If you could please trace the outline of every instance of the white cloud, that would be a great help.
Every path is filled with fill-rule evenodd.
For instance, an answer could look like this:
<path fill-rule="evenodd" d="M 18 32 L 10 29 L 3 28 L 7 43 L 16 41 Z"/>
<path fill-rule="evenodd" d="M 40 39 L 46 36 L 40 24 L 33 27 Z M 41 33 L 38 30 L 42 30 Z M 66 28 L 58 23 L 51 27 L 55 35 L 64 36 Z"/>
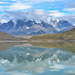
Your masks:
<path fill-rule="evenodd" d="M 58 17 L 58 19 L 63 20 L 69 21 L 71 23 L 75 25 L 75 15 L 67 15 L 69 16 Z"/>
<path fill-rule="evenodd" d="M 32 7 L 32 4 L 29 2 L 22 2 L 14 0 L 16 1 L 14 2 L 8 2 L 10 1 L 4 2 L 0 2 L 0 4 L 3 4 L 1 5 L 0 5 L 0 9 L 1 11 L 8 10 L 15 10 L 13 11 L 18 10 L 23 10 L 28 9 Z M 5 4 L 5 5 L 4 6 L 4 4 Z"/>
<path fill-rule="evenodd" d="M 15 19 L 13 20 L 20 19 L 24 19 L 25 17 L 25 13 L 20 11 L 4 11 L 7 13 L 7 17 L 6 15 L 3 15 L 2 19 L 4 16 L 4 19 L 8 17 L 10 20 Z"/>
<path fill-rule="evenodd" d="M 61 1 L 63 0 L 6 0 L 8 1 L 4 0 L 2 1 L 4 2 L 0 2 L 0 4 L 5 4 L 7 5 L 3 5 L 3 8 L 0 10 L 22 10 L 32 8 L 33 4 L 35 4 L 41 2 L 50 2 Z M 6 4 L 7 2 L 8 4 Z"/>
<path fill-rule="evenodd" d="M 6 20 L 8 20 L 6 22 L 10 20 L 23 19 L 27 18 L 25 19 L 30 20 L 34 20 L 38 22 L 40 22 L 40 20 L 45 21 L 43 22 L 47 22 L 48 18 L 50 18 L 51 15 L 53 17 L 60 20 L 64 20 L 68 21 L 73 24 L 75 24 L 75 15 L 70 15 L 66 16 L 66 14 L 61 12 L 58 11 L 60 10 L 52 10 L 47 12 L 43 10 L 39 9 L 30 9 L 32 10 L 28 10 L 24 12 L 18 11 L 4 11 L 8 14 L 4 15 L 2 15 L 1 20 L 2 18 L 2 22 Z"/>
<path fill-rule="evenodd" d="M 70 14 L 72 15 L 67 14 L 66 16 L 66 13 L 60 12 L 58 11 L 60 10 L 50 10 L 52 11 L 48 11 L 50 12 L 50 16 L 57 18 L 56 19 L 69 21 L 71 23 L 74 25 L 75 25 L 75 15 Z M 75 9 L 74 8 L 70 8 L 73 9 L 74 9 L 75 12 Z M 71 11 L 70 9 L 68 10 Z M 72 11 L 73 11 L 74 10 L 72 10 Z"/>
<path fill-rule="evenodd" d="M 24 3 L 15 3 L 10 6 L 8 6 L 6 7 L 10 10 L 21 10 L 31 8 L 31 6 Z"/>
<path fill-rule="evenodd" d="M 58 10 L 51 10 L 48 12 L 52 13 L 56 13 L 60 11 Z"/>
<path fill-rule="evenodd" d="M 64 10 L 64 11 L 75 12 L 75 8 L 67 8 L 65 9 Z"/>
<path fill-rule="evenodd" d="M 19 73 L 13 73 L 10 75 L 31 75 L 31 74 Z"/>
<path fill-rule="evenodd" d="M 40 9 L 39 10 L 35 10 L 34 13 L 40 15 L 44 15 L 45 13 L 45 11 Z"/>
<path fill-rule="evenodd" d="M 0 9 L 4 7 L 2 6 L 0 6 Z"/>
<path fill-rule="evenodd" d="M 60 10 L 50 10 L 52 11 L 48 11 L 50 12 L 50 16 L 55 17 L 60 17 L 65 15 L 65 13 L 61 12 L 58 11 Z"/>
<path fill-rule="evenodd" d="M 69 74 L 73 75 L 71 74 L 75 75 L 75 70 L 73 69 L 74 70 L 63 71 L 69 75 Z"/>
<path fill-rule="evenodd" d="M 64 11 L 75 12 L 75 2 L 73 1 L 69 1 L 67 2 L 65 7 L 66 7 L 64 10 Z"/>
<path fill-rule="evenodd" d="M 19 19 L 25 19 L 26 17 L 27 20 L 31 20 L 32 19 L 38 22 L 41 20 L 46 21 L 47 21 L 47 19 L 49 16 L 48 12 L 45 11 L 40 9 L 36 10 L 37 9 L 33 9 L 29 10 L 25 12 L 15 11 L 16 12 L 10 11 L 5 11 L 7 14 L 15 18 L 16 20 L 16 18 Z"/>
<path fill-rule="evenodd" d="M 1 15 L 0 16 L 0 23 L 6 23 L 11 19 L 7 16 L 9 15 L 3 14 Z M 7 17 L 8 17 L 8 18 L 7 19 Z"/>
<path fill-rule="evenodd" d="M 65 13 L 52 13 L 54 14 L 50 14 L 50 16 L 56 17 L 60 17 L 65 15 Z"/>
<path fill-rule="evenodd" d="M 34 19 L 36 21 L 41 21 L 39 20 L 47 21 L 48 16 L 49 16 L 47 12 L 43 10 L 39 9 L 38 10 L 34 9 L 32 9 L 28 11 L 24 14 L 26 14 L 26 18 L 29 19 Z"/>
<path fill-rule="evenodd" d="M 16 0 L 10 0 L 13 1 L 18 1 Z"/>
<path fill-rule="evenodd" d="M 63 65 L 55 64 L 57 65 L 51 66 L 49 67 L 51 68 L 59 70 L 60 69 L 64 69 L 66 67 Z"/>
<path fill-rule="evenodd" d="M 30 75 L 32 74 L 28 74 L 19 72 L 16 73 L 16 72 L 5 73 L 7 72 L 1 72 L 1 75 Z"/>
<path fill-rule="evenodd" d="M 36 2 L 34 1 L 41 2 L 46 2 L 44 1 L 48 2 L 52 2 L 59 1 L 63 1 L 61 0 L 19 0 L 21 1 L 27 1 Z M 18 0 L 17 0 L 17 1 L 18 1 Z"/>
<path fill-rule="evenodd" d="M 66 4 L 66 8 L 75 8 L 75 2 L 73 1 L 68 1 Z"/>
<path fill-rule="evenodd" d="M 0 5 L 0 11 L 3 11 L 4 7 L 5 6 Z"/>
<path fill-rule="evenodd" d="M 60 0 L 30 0 L 33 1 L 46 1 L 51 2 L 58 1 L 62 1 Z"/>
<path fill-rule="evenodd" d="M 7 4 L 9 2 L 0 2 L 0 4 Z"/>
<path fill-rule="evenodd" d="M 1 18 L 0 23 L 7 23 L 8 21 L 4 19 L 2 19 Z"/>

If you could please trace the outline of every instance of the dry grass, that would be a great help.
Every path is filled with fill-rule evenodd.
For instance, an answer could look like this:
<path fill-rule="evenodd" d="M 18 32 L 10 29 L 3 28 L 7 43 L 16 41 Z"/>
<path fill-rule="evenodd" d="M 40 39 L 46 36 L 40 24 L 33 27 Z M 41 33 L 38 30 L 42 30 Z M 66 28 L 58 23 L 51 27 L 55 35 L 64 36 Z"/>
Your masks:
<path fill-rule="evenodd" d="M 26 40 L 22 38 L 18 38 L 14 37 L 7 33 L 3 32 L 0 31 L 0 41 L 15 41 L 24 40 Z"/>
<path fill-rule="evenodd" d="M 33 36 L 30 40 L 75 40 L 75 28 L 73 29 L 72 29 L 63 33 L 53 34 L 46 34 Z"/>

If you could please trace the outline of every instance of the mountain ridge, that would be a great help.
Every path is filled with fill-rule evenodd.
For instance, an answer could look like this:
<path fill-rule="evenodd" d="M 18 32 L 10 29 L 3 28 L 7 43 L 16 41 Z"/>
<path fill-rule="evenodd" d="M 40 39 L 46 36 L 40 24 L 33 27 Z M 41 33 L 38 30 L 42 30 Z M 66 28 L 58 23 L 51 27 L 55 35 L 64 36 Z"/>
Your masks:
<path fill-rule="evenodd" d="M 21 19 L 18 20 L 13 22 L 12 20 L 8 21 L 10 22 L 4 23 L 1 25 L 0 26 L 0 31 L 2 31 L 10 34 L 11 35 L 15 36 L 18 35 L 35 35 L 44 34 L 48 34 L 61 33 L 71 29 L 75 27 L 75 26 L 74 26 L 70 23 L 67 22 L 69 21 L 61 21 L 61 20 L 57 22 L 56 20 L 50 21 L 48 22 L 50 23 L 45 23 L 44 21 L 40 21 L 40 23 L 37 22 L 33 20 L 28 20 L 27 22 L 25 18 L 25 20 L 19 20 Z"/>

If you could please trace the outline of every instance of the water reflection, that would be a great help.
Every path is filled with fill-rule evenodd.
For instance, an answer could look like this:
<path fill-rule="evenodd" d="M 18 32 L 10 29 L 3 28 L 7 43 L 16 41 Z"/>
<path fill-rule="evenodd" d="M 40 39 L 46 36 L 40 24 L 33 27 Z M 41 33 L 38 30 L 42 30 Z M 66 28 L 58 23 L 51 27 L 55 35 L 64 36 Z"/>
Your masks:
<path fill-rule="evenodd" d="M 20 44 L 22 45 L 16 45 L 12 47 L 5 51 L 1 51 L 0 54 L 0 74 L 3 75 L 33 75 L 31 74 L 36 75 L 51 75 L 49 74 L 54 75 L 60 75 L 61 72 L 61 75 L 67 75 L 65 74 L 69 75 L 71 74 L 71 75 L 75 74 L 75 57 L 74 53 L 67 51 L 63 49 L 57 48 L 46 48 L 34 47 L 31 45 L 29 43 L 27 47 L 26 46 L 27 44 L 22 44 L 24 45 Z"/>

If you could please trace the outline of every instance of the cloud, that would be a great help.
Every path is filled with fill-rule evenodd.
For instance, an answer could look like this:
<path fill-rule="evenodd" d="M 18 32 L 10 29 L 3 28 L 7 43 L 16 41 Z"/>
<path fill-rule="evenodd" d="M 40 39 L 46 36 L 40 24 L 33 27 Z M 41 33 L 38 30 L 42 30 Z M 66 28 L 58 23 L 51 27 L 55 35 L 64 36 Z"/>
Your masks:
<path fill-rule="evenodd" d="M 51 10 L 48 12 L 52 13 L 56 13 L 60 11 L 58 10 Z"/>
<path fill-rule="evenodd" d="M 75 25 L 75 15 L 72 15 L 72 14 L 71 15 L 68 15 L 68 14 L 66 15 L 67 14 L 59 11 L 59 10 L 50 10 L 49 12 L 50 12 L 50 16 L 55 17 L 56 19 L 59 19 L 59 20 L 66 20 L 66 21 L 69 21 L 71 23 Z M 72 11 L 73 12 L 74 11 L 69 9 L 69 11 Z M 75 9 L 74 8 L 71 8 L 71 9 L 74 9 L 75 12 Z M 68 9 L 67 9 L 68 10 Z"/>
<path fill-rule="evenodd" d="M 31 20 L 31 19 L 39 22 L 40 20 L 47 21 L 47 19 L 49 16 L 48 12 L 45 11 L 40 9 L 36 10 L 37 9 L 32 9 L 25 12 L 17 11 L 13 12 L 15 11 L 5 11 L 7 14 L 13 17 L 14 20 L 14 18 L 17 19 L 25 19 L 26 17 L 27 20 Z"/>
<path fill-rule="evenodd" d="M 0 9 L 4 8 L 2 7 L 4 6 L 0 5 Z"/>
<path fill-rule="evenodd" d="M 33 1 L 44 1 L 42 2 L 46 1 L 51 2 L 60 1 L 62 0 L 30 0 Z"/>
<path fill-rule="evenodd" d="M 30 2 L 23 2 L 25 1 L 21 2 L 18 0 L 19 1 L 15 0 L 13 1 L 9 1 L 5 2 L 7 1 L 0 2 L 1 5 L 0 6 L 1 10 L 0 8 L 1 11 L 8 10 L 15 10 L 13 11 L 18 10 L 23 10 L 28 9 L 32 7 L 32 3 L 31 5 Z"/>
<path fill-rule="evenodd" d="M 75 8 L 65 8 L 64 11 L 75 12 Z"/>
<path fill-rule="evenodd" d="M 7 23 L 8 21 L 4 19 L 2 19 L 1 18 L 0 23 Z"/>
<path fill-rule="evenodd" d="M 1 75 L 30 75 L 32 74 L 28 74 L 19 72 L 15 73 L 17 72 L 12 73 L 14 72 L 7 73 L 5 72 L 1 72 Z"/>
<path fill-rule="evenodd" d="M 16 0 L 10 0 L 13 1 L 18 1 Z"/>
<path fill-rule="evenodd" d="M 69 21 L 71 23 L 75 25 L 75 15 L 67 15 L 69 16 L 58 17 L 58 19 L 63 20 Z"/>
<path fill-rule="evenodd" d="M 0 4 L 7 4 L 9 2 L 0 2 Z"/>
<path fill-rule="evenodd" d="M 0 16 L 0 23 L 7 23 L 10 19 L 10 18 L 7 14 L 3 14 L 1 15 Z"/>
<path fill-rule="evenodd" d="M 3 8 L 1 9 L 2 12 L 3 10 L 14 10 L 15 11 L 15 10 L 25 10 L 26 9 L 32 8 L 36 4 L 41 2 L 55 2 L 55 1 L 63 1 L 63 0 L 7 0 L 8 1 L 4 0 L 0 2 L 0 4 L 2 4 L 2 6 Z M 4 4 L 6 4 L 4 5 Z M 1 6 L 1 5 L 0 6 Z M 38 7 L 39 7 L 39 6 Z"/>
<path fill-rule="evenodd" d="M 70 1 L 66 3 L 66 8 L 75 8 L 75 2 Z"/>
<path fill-rule="evenodd" d="M 74 69 L 73 70 L 63 71 L 68 75 L 75 75 L 75 70 Z"/>
<path fill-rule="evenodd" d="M 21 10 L 31 8 L 31 6 L 26 4 L 20 3 L 16 3 L 12 5 L 9 7 L 9 10 Z"/>
<path fill-rule="evenodd" d="M 52 11 L 48 11 L 50 12 L 50 16 L 55 17 L 61 17 L 65 15 L 65 13 L 61 12 L 58 11 L 60 10 L 50 10 Z"/>
<path fill-rule="evenodd" d="M 2 21 L 2 22 L 6 20 L 8 21 L 11 20 L 24 19 L 26 18 L 28 20 L 34 20 L 38 22 L 40 22 L 40 20 L 45 21 L 43 22 L 47 22 L 50 17 L 51 16 L 56 18 L 56 19 L 69 21 L 70 23 L 75 24 L 75 15 L 71 15 L 65 16 L 65 13 L 60 12 L 57 10 L 52 10 L 47 12 L 43 10 L 39 9 L 30 9 L 32 10 L 28 10 L 24 12 L 18 11 L 5 11 L 6 13 L 6 15 L 2 15 L 1 19 L 5 19 L 3 20 Z"/>
<path fill-rule="evenodd" d="M 27 1 L 36 2 L 34 1 L 41 2 L 46 2 L 44 1 L 48 2 L 52 2 L 59 1 L 63 1 L 61 0 L 19 0 L 20 1 Z M 15 0 L 13 0 L 11 0 L 13 1 Z M 17 2 L 18 0 L 16 0 Z"/>
<path fill-rule="evenodd" d="M 73 1 L 68 1 L 65 6 L 66 8 L 65 7 L 64 11 L 75 12 L 75 2 Z"/>
<path fill-rule="evenodd" d="M 49 15 L 55 17 L 60 17 L 65 15 L 65 13 L 53 13 Z"/>
<path fill-rule="evenodd" d="M 25 16 L 29 19 L 33 19 L 37 21 L 42 20 L 44 21 L 47 20 L 48 16 L 48 13 L 45 11 L 40 9 L 36 10 L 37 9 L 32 9 L 26 12 L 27 15 Z"/>
<path fill-rule="evenodd" d="M 25 12 L 24 11 L 23 12 L 22 11 L 5 11 L 6 14 L 2 15 L 0 19 L 3 19 L 1 20 L 3 24 L 3 21 L 5 21 L 6 22 L 10 20 L 25 19 L 26 18 L 28 22 L 28 20 L 34 20 L 38 22 L 40 22 L 41 19 L 42 21 L 47 22 L 48 20 L 51 16 L 54 17 L 55 19 L 59 19 L 59 20 L 66 20 L 66 21 L 69 21 L 70 23 L 75 24 L 75 15 L 68 15 L 66 16 L 66 14 L 62 12 L 59 11 L 59 10 L 51 10 L 47 12 L 47 11 L 45 11 L 41 9 L 30 9 L 30 10 L 25 10 Z M 5 20 L 6 20 L 6 21 Z"/>
<path fill-rule="evenodd" d="M 6 12 L 8 16 L 4 15 L 4 17 L 8 18 L 6 17 L 10 16 L 9 19 L 24 19 L 25 17 L 25 13 L 20 11 L 4 11 Z"/>
<path fill-rule="evenodd" d="M 57 64 L 53 66 L 50 66 L 50 68 L 60 70 L 61 69 L 65 69 L 65 67 L 66 66 Z"/>
<path fill-rule="evenodd" d="M 25 3 L 13 3 L 13 4 L 9 6 L 4 6 L 9 10 L 22 10 L 31 8 L 32 6 L 29 5 Z"/>

